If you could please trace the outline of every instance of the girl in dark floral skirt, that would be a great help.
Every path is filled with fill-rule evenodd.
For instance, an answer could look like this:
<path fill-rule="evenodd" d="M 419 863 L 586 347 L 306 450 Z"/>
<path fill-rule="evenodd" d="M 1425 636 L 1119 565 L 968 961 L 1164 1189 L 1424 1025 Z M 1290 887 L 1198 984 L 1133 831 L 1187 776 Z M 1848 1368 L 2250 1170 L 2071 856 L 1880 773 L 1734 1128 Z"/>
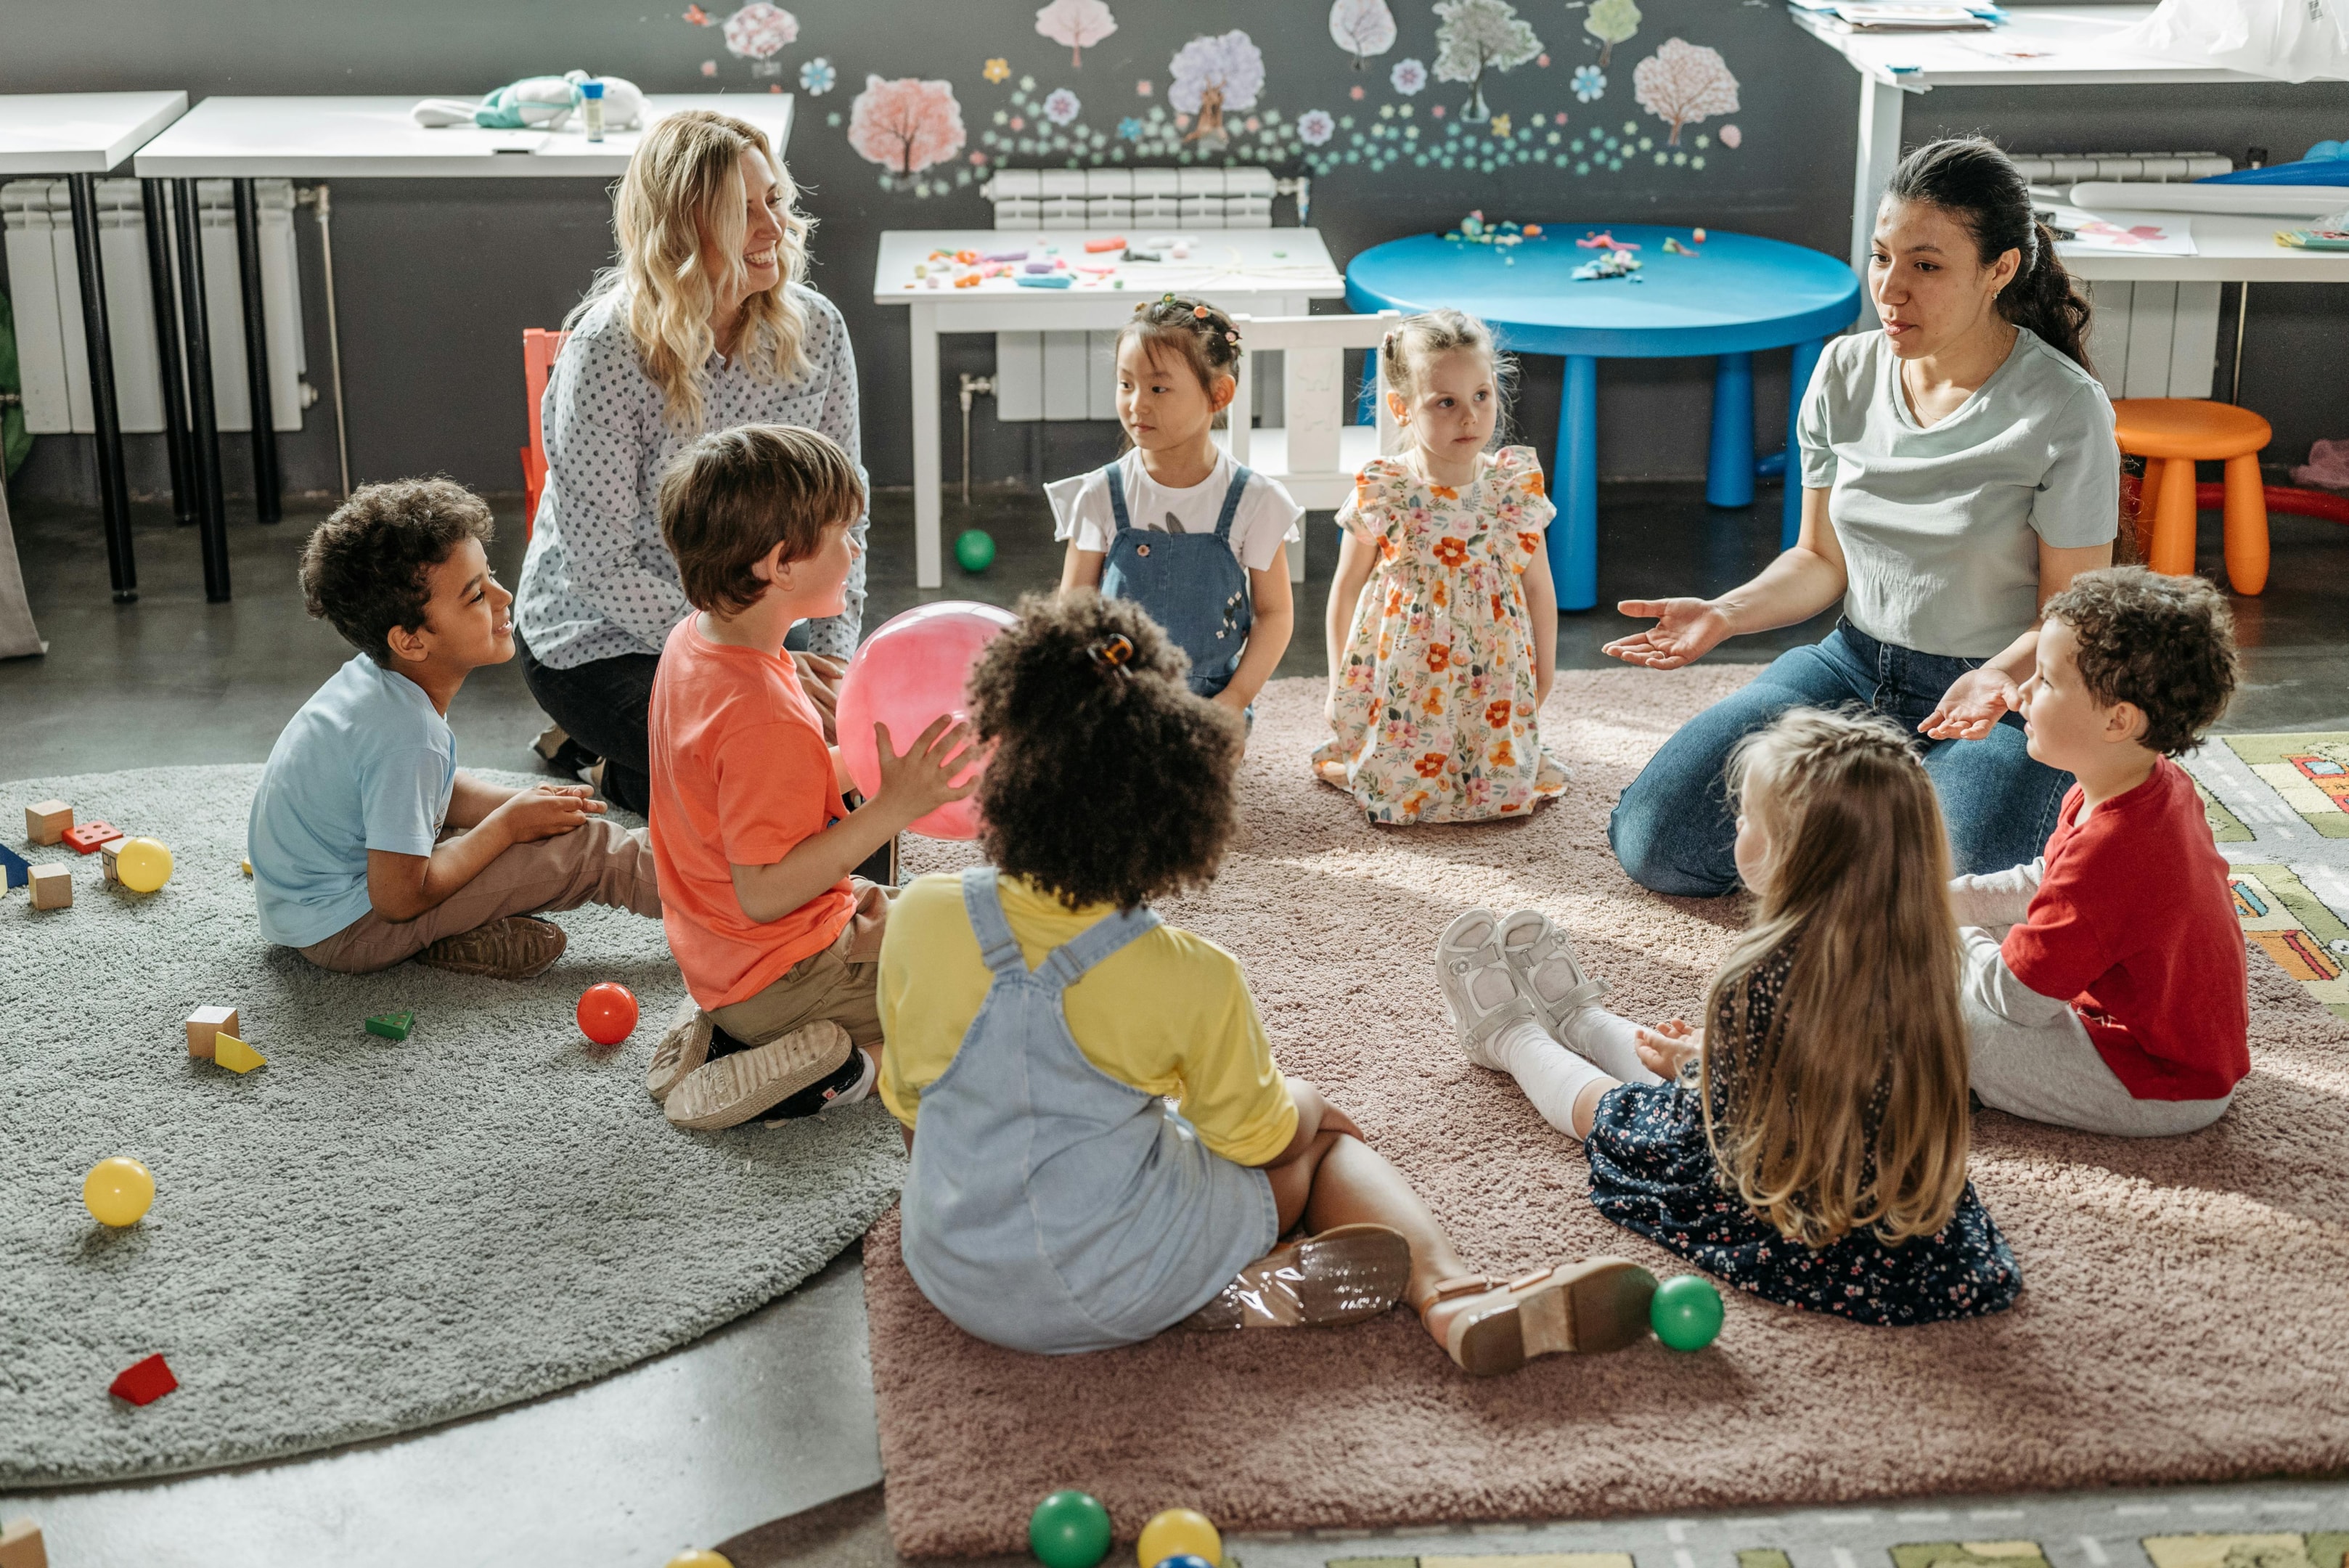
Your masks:
<path fill-rule="evenodd" d="M 1649 1237 L 1736 1286 L 1776 1302 L 1876 1324 L 1906 1325 L 1987 1314 L 2010 1306 L 2022 1284 L 2013 1253 L 1968 1181 L 1968 1048 L 1960 1004 L 1947 837 L 1929 777 L 1897 730 L 1883 721 L 1796 709 L 1742 743 L 1729 774 L 1739 813 L 1735 863 L 1757 901 L 1753 926 L 1732 949 L 1712 987 L 1704 1031 L 1675 1020 L 1650 1031 L 1597 1007 L 1607 983 L 1586 978 L 1564 936 L 1537 910 L 1464 912 L 1439 939 L 1438 975 L 1464 1052 L 1477 1064 L 1513 1075 L 1547 1121 L 1587 1143 L 1594 1203 L 1613 1222 Z"/>

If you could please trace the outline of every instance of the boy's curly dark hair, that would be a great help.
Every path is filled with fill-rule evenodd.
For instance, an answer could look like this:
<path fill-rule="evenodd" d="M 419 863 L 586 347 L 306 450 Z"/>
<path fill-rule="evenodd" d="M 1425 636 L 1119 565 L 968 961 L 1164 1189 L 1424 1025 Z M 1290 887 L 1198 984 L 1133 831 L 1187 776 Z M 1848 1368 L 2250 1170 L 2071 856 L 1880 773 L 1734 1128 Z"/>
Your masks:
<path fill-rule="evenodd" d="M 2200 577 L 2161 576 L 2137 566 L 2084 572 L 2044 606 L 2043 616 L 2071 627 L 2077 643 L 2076 662 L 2084 686 L 2101 706 L 2130 702 L 2146 715 L 2147 728 L 2139 742 L 2149 750 L 2172 757 L 2191 749 L 2200 732 L 2222 714 L 2239 681 L 2239 662 L 2230 609 L 2221 593 Z"/>
<path fill-rule="evenodd" d="M 1053 892 L 1069 909 L 1109 902 L 1124 910 L 1212 880 L 1237 827 L 1235 778 L 1245 745 L 1239 718 L 1187 691 L 1185 657 L 1137 605 L 1084 591 L 1060 597 L 1028 595 L 1017 606 L 1020 623 L 988 642 L 970 678 L 970 717 L 983 743 L 993 747 L 978 788 L 982 846 L 999 868 Z"/>
<path fill-rule="evenodd" d="M 387 481 L 362 486 L 310 535 L 300 563 L 299 576 L 309 615 L 326 619 L 342 637 L 379 665 L 389 664 L 388 634 L 391 629 L 415 630 L 424 625 L 429 594 L 428 576 L 466 537 L 488 544 L 494 532 L 489 506 L 463 486 L 445 478 Z"/>

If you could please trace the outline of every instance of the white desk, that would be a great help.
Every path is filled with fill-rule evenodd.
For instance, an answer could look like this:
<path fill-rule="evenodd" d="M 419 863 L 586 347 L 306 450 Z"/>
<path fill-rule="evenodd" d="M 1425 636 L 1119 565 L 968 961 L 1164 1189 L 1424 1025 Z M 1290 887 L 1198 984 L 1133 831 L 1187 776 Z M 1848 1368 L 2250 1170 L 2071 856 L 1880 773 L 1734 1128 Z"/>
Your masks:
<path fill-rule="evenodd" d="M 1184 231 L 1195 240 L 1188 260 L 1122 264 L 1112 278 L 1088 278 L 1067 289 L 1024 288 L 1004 275 L 963 289 L 916 283 L 914 269 L 936 250 L 1003 252 L 1026 246 L 1059 246 L 1073 265 L 1112 263 L 1118 253 L 1087 255 L 1086 240 L 1124 234 L 1139 245 L 1151 234 L 1181 226 L 1151 223 L 1131 229 L 1052 232 L 1019 230 L 887 231 L 882 236 L 873 285 L 874 303 L 909 306 L 917 587 L 942 587 L 942 463 L 938 336 L 946 332 L 1105 330 L 1122 325 L 1140 303 L 1171 291 L 1197 296 L 1230 313 L 1306 315 L 1311 299 L 1344 297 L 1345 281 L 1317 231 L 1308 228 Z"/>
<path fill-rule="evenodd" d="M 98 448 L 99 494 L 113 597 L 118 603 L 136 600 L 136 580 L 111 346 L 98 245 L 94 183 L 188 110 L 187 94 L 176 91 L 0 95 L 0 178 L 65 175 L 70 182 L 80 293 Z"/>
<path fill-rule="evenodd" d="M 415 178 L 615 177 L 624 172 L 643 132 L 611 130 L 601 143 L 588 141 L 575 118 L 564 130 L 491 130 L 467 125 L 428 130 L 416 124 L 409 112 L 423 95 L 398 97 L 217 97 L 207 99 L 140 151 L 135 167 L 141 178 Z M 788 141 L 794 99 L 791 94 L 655 95 L 647 99 L 648 119 L 691 108 L 718 109 L 761 127 L 780 153 Z"/>
<path fill-rule="evenodd" d="M 2060 242 L 2057 248 L 2068 274 L 2090 281 L 2145 281 L 2349 283 L 2349 252 L 2305 250 L 2276 244 L 2273 236 L 2280 230 L 2313 227 L 2308 219 L 2164 213 L 2163 218 L 2180 218 L 2190 223 L 2197 253 L 2191 256 L 2147 255 L 2105 250 L 2087 250 Z"/>

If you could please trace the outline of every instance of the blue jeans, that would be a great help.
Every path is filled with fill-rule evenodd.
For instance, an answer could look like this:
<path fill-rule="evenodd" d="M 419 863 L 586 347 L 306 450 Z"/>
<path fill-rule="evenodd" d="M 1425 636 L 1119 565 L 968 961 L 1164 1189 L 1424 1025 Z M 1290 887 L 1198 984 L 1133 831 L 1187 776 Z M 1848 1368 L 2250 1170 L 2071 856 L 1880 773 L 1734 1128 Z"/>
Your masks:
<path fill-rule="evenodd" d="M 1993 871 L 2029 862 L 2042 853 L 2073 778 L 2030 758 L 2020 716 L 2010 711 L 1982 741 L 1927 741 L 1915 732 L 1954 680 L 1985 661 L 1931 655 L 1882 643 L 1841 622 L 1824 640 L 1784 653 L 1749 685 L 1699 714 L 1671 737 L 1623 794 L 1610 818 L 1609 840 L 1624 869 L 1636 882 L 1661 894 L 1718 897 L 1736 888 L 1734 815 L 1727 796 L 1725 768 L 1735 743 L 1795 706 L 1831 709 L 1856 703 L 1893 721 L 1914 737 L 1940 799 L 1957 874 Z"/>

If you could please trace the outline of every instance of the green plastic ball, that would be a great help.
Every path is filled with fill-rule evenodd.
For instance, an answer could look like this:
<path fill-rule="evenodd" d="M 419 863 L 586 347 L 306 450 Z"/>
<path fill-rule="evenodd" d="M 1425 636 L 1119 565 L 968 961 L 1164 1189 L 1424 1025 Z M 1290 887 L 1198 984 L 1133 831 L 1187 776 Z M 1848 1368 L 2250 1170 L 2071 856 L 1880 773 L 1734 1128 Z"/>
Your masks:
<path fill-rule="evenodd" d="M 966 571 L 976 574 L 984 572 L 992 565 L 997 554 L 996 545 L 990 535 L 982 530 L 971 529 L 959 534 L 953 548 L 958 564 Z"/>
<path fill-rule="evenodd" d="M 1651 1324 L 1659 1339 L 1668 1347 L 1683 1352 L 1700 1351 L 1713 1342 L 1723 1325 L 1724 1311 L 1720 1293 L 1710 1282 L 1696 1274 L 1682 1274 L 1659 1283 L 1651 1303 Z"/>
<path fill-rule="evenodd" d="M 1094 1568 L 1108 1553 L 1112 1542 L 1112 1525 L 1108 1511 L 1099 1500 L 1081 1490 L 1066 1489 L 1050 1493 L 1037 1505 L 1030 1518 L 1030 1540 L 1032 1554 L 1048 1568 Z"/>

